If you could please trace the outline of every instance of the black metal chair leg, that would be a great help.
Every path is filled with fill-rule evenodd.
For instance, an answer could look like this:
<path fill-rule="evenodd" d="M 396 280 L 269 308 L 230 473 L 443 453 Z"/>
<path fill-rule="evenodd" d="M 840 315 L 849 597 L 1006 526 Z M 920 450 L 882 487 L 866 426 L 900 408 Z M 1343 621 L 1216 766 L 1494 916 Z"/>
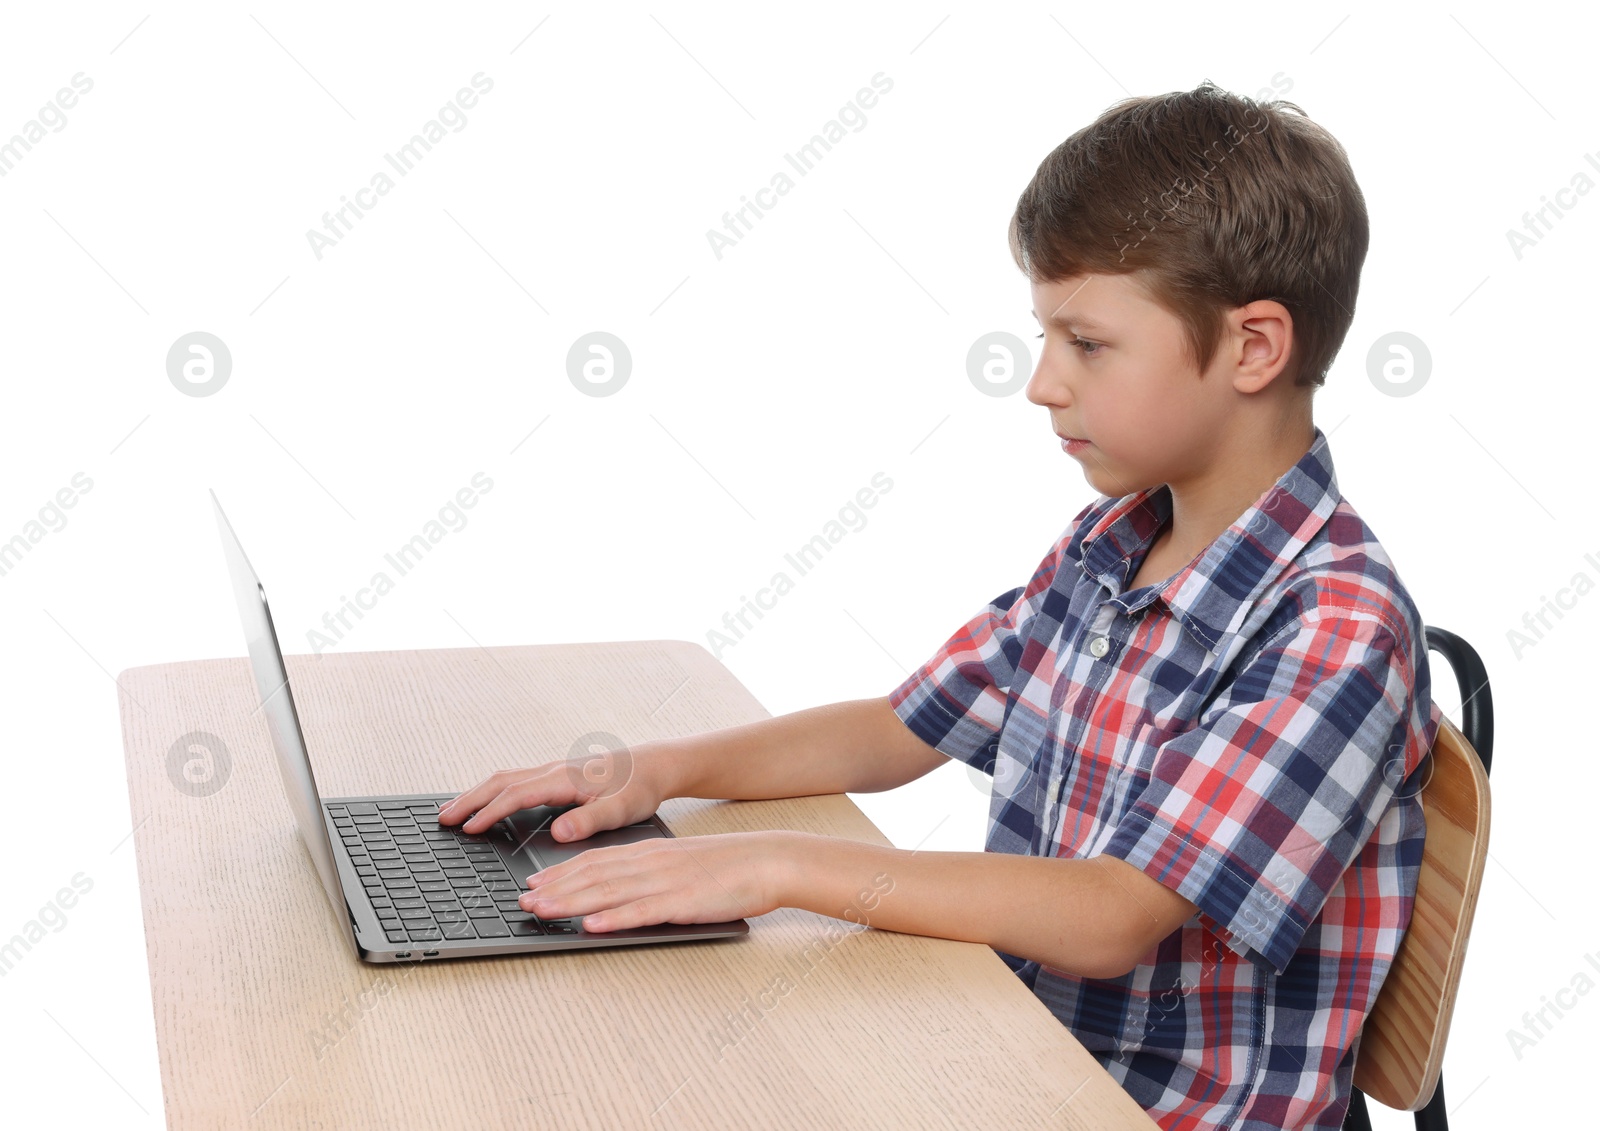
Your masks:
<path fill-rule="evenodd" d="M 1373 1131 L 1366 1106 L 1364 1094 L 1358 1088 L 1353 1088 L 1350 1103 L 1342 1125 L 1342 1131 Z"/>
<path fill-rule="evenodd" d="M 1445 1103 L 1445 1091 L 1441 1074 L 1436 1090 L 1427 1105 L 1415 1113 L 1414 1123 L 1417 1131 L 1448 1131 L 1447 1118 Z"/>

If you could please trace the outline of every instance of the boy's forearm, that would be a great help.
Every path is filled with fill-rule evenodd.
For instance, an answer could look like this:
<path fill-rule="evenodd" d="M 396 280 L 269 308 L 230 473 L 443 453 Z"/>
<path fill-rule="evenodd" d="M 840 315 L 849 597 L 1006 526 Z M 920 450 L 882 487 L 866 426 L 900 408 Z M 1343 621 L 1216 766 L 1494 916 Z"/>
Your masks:
<path fill-rule="evenodd" d="M 804 833 L 781 833 L 785 840 L 774 873 L 776 903 L 898 932 L 982 943 L 1002 951 L 1087 978 L 1121 977 L 1157 942 L 1193 913 L 1193 906 L 1121 860 L 1105 857 L 1087 859 L 1040 857 L 999 853 L 911 851 Z"/>
<path fill-rule="evenodd" d="M 943 763 L 946 757 L 916 737 L 894 713 L 886 697 L 824 705 L 769 719 L 682 738 L 652 742 L 662 762 L 665 796 L 748 800 L 852 792 L 876 792 L 905 784 Z"/>

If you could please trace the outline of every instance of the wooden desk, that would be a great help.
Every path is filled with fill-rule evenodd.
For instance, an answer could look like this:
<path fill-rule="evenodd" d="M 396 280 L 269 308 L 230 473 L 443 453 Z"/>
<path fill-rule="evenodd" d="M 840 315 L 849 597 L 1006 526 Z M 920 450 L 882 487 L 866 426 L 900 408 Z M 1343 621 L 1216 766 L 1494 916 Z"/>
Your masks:
<path fill-rule="evenodd" d="M 137 667 L 119 676 L 124 739 L 167 1121 L 170 1128 L 683 1128 L 781 1126 L 1150 1128 L 1155 1126 L 991 950 L 980 945 L 872 930 L 791 908 L 755 919 L 746 938 L 385 967 L 359 963 L 345 940 L 296 831 L 244 658 Z M 604 730 L 627 742 L 689 734 L 770 717 L 734 676 L 697 643 L 653 641 L 287 657 L 313 765 L 326 795 L 463 789 L 494 770 L 564 757 L 578 736 Z M 845 795 L 757 802 L 668 801 L 660 813 L 677 835 L 782 828 L 889 843 Z M 197 731 L 220 738 L 227 756 L 194 766 L 178 739 Z"/>

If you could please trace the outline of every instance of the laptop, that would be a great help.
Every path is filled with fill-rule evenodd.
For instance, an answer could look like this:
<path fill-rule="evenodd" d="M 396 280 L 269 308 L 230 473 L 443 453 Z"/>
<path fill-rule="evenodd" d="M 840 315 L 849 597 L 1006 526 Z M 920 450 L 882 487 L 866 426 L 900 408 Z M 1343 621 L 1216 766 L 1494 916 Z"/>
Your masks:
<path fill-rule="evenodd" d="M 544 806 L 518 811 L 476 836 L 437 823 L 438 808 L 461 792 L 324 798 L 319 791 L 263 588 L 213 490 L 213 503 L 263 712 L 297 826 L 344 933 L 362 962 L 387 963 L 726 938 L 748 934 L 746 920 L 692 925 L 667 924 L 599 933 L 584 932 L 578 918 L 543 921 L 517 906 L 526 876 L 590 848 L 674 835 L 658 817 L 574 842 L 557 842 L 547 830 L 554 818 L 573 806 Z"/>

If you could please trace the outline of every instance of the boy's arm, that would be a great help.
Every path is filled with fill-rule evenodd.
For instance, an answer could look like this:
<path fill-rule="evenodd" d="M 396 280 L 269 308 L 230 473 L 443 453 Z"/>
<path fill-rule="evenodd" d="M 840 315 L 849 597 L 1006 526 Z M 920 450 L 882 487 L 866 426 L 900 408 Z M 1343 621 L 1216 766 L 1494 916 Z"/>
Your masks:
<path fill-rule="evenodd" d="M 748 800 L 887 790 L 912 782 L 950 759 L 917 737 L 894 712 L 886 696 L 820 706 L 769 719 L 681 738 L 650 742 L 661 767 L 663 796 Z"/>
<path fill-rule="evenodd" d="M 1122 860 L 1046 858 L 983 852 L 924 852 L 788 831 L 692 838 L 694 866 L 686 869 L 690 882 L 707 886 L 712 901 L 731 900 L 724 918 L 789 905 L 894 931 L 976 942 L 1085 977 L 1120 977 L 1197 910 L 1192 902 Z M 909 730 L 884 697 L 826 705 L 722 730 L 641 744 L 634 765 L 651 779 L 650 795 L 747 800 L 889 789 L 911 782 L 950 759 Z M 599 883 L 616 893 L 604 873 L 638 867 L 622 858 L 657 843 L 596 849 L 591 872 L 589 879 L 572 875 L 587 853 L 541 875 L 562 878 L 533 894 L 566 895 L 559 904 L 532 908 L 548 915 L 588 914 L 606 899 L 571 893 Z M 633 914 L 660 922 L 641 907 L 601 912 L 585 929 L 608 931 L 633 925 Z M 561 819 L 583 818 L 573 831 L 580 839 L 597 817 L 584 807 Z M 733 872 L 749 876 L 753 890 L 715 878 Z M 665 847 L 687 849 L 691 843 L 678 839 Z"/>
<path fill-rule="evenodd" d="M 590 755 L 518 770 L 497 771 L 441 808 L 440 821 L 477 834 L 512 812 L 537 805 L 581 803 L 554 823 L 551 833 L 562 841 L 581 840 L 596 832 L 647 818 L 664 800 L 675 797 L 748 800 L 886 790 L 910 782 L 949 760 L 915 735 L 896 715 L 887 696 L 821 706 L 747 724 L 679 738 L 649 740 L 629 748 L 624 758 Z"/>
<path fill-rule="evenodd" d="M 771 858 L 772 902 L 901 932 L 983 943 L 999 950 L 1086 977 L 1117 977 L 1125 974 L 1159 942 L 1196 913 L 1195 904 L 1134 867 L 1116 858 L 1063 859 L 980 852 L 936 852 L 905 850 L 803 833 L 774 833 L 786 841 Z M 951 759 L 912 733 L 884 697 L 827 705 L 732 728 L 658 743 L 668 796 L 751 799 L 887 790 L 910 782 Z"/>
<path fill-rule="evenodd" d="M 1012 955 L 1084 977 L 1115 978 L 1126 974 L 1158 944 L 1197 912 L 1195 904 L 1124 861 L 1104 856 L 1082 859 L 986 853 L 903 850 L 808 834 L 784 833 L 794 841 L 775 857 L 773 902 L 894 931 L 982 943 Z"/>

